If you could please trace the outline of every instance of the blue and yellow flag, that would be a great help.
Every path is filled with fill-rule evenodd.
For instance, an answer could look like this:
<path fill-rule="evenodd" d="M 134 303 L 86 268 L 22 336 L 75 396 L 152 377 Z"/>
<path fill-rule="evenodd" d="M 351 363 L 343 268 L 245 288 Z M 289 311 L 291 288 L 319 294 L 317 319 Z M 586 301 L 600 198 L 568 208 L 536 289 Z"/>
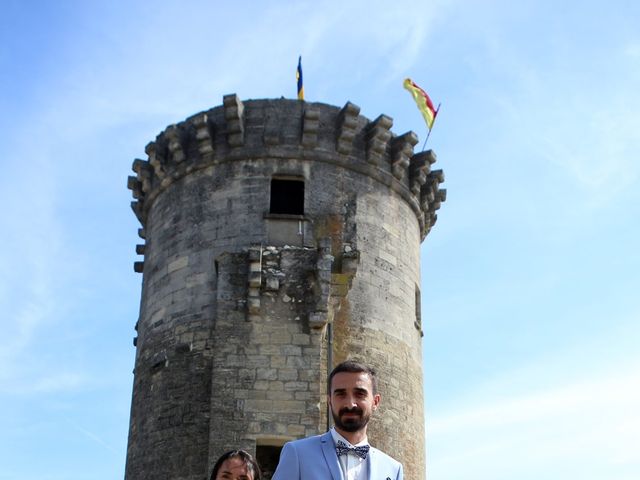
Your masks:
<path fill-rule="evenodd" d="M 297 85 L 297 98 L 300 100 L 304 100 L 304 95 L 303 78 L 301 62 L 301 56 L 299 56 L 299 60 L 296 73 Z"/>

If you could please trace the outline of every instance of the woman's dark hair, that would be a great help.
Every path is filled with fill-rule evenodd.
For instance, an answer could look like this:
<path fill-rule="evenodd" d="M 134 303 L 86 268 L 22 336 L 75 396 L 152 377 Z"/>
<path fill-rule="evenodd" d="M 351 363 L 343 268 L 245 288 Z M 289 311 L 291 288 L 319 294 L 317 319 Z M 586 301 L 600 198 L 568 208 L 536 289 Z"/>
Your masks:
<path fill-rule="evenodd" d="M 216 477 L 223 463 L 227 460 L 233 458 L 238 458 L 246 465 L 253 475 L 253 480 L 261 480 L 261 474 L 259 466 L 257 462 L 253 456 L 244 450 L 231 450 L 222 455 L 215 464 L 211 475 L 210 480 L 216 480 Z"/>

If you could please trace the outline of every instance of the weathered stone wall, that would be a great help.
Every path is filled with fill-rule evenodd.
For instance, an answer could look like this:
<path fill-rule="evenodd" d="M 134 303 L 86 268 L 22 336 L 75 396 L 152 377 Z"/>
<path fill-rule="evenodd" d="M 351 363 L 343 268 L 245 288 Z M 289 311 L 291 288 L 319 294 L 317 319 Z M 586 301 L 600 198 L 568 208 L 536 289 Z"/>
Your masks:
<path fill-rule="evenodd" d="M 220 283 L 225 283 L 224 291 L 219 290 L 219 296 L 233 301 L 219 301 L 212 342 L 214 346 L 213 394 L 211 400 L 211 430 L 210 447 L 212 451 L 222 453 L 235 444 L 254 451 L 257 441 L 278 439 L 282 441 L 316 433 L 321 429 L 321 413 L 317 405 L 322 381 L 322 330 L 310 328 L 309 318 L 317 299 L 309 277 L 314 275 L 318 255 L 315 249 L 288 247 L 281 249 L 255 247 L 247 254 L 225 255 L 219 263 Z M 264 277 L 264 286 L 259 297 L 260 303 L 247 320 L 245 311 L 233 300 L 241 297 L 237 294 L 248 281 L 246 270 L 247 259 L 259 266 L 254 270 Z M 234 277 L 241 281 L 237 283 L 233 281 Z"/>
<path fill-rule="evenodd" d="M 393 450 L 406 467 L 408 480 L 424 478 L 424 446 L 420 327 L 416 317 L 416 291 L 419 287 L 419 246 L 436 219 L 435 212 L 446 196 L 438 186 L 443 180 L 442 172 L 429 170 L 436 157 L 430 152 L 412 154 L 417 139 L 412 132 L 398 137 L 390 133 L 391 119 L 382 115 L 372 123 L 358 114 L 359 108 L 349 103 L 344 108 L 287 100 L 262 100 L 243 103 L 235 96 L 226 96 L 223 105 L 168 128 L 147 146 L 148 161 L 135 160 L 129 184 L 136 200 L 132 206 L 143 226 L 140 235 L 146 241 L 136 249 L 145 259 L 134 266 L 143 276 L 126 475 L 129 480 L 160 478 L 200 480 L 206 477 L 217 457 L 227 449 L 242 447 L 254 452 L 257 445 L 281 445 L 285 440 L 320 433 L 326 429 L 326 381 L 329 342 L 334 363 L 353 356 L 373 364 L 379 370 L 383 402 L 380 417 L 371 424 L 371 442 L 384 450 Z M 304 180 L 304 215 L 270 215 L 270 182 L 273 177 Z M 334 325 L 329 339 L 327 324 Z"/>
<path fill-rule="evenodd" d="M 374 186 L 368 190 L 363 187 L 358 198 L 353 221 L 357 226 L 356 244 L 359 254 L 359 264 L 344 304 L 334 321 L 334 353 L 336 363 L 348 358 L 355 358 L 373 364 L 378 372 L 383 400 L 377 418 L 370 424 L 370 438 L 373 444 L 384 450 L 395 452 L 405 465 L 407 478 L 422 478 L 424 470 L 424 422 L 422 388 L 421 345 L 422 332 L 416 314 L 416 290 L 419 286 L 419 243 L 414 240 L 418 234 L 418 225 L 407 204 L 398 197 Z"/>

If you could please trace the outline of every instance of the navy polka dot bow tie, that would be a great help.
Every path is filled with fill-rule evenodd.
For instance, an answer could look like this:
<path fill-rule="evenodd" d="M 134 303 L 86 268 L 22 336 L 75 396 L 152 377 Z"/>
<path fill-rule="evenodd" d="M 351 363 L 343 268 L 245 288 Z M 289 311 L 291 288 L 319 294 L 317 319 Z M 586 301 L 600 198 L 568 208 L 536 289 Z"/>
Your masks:
<path fill-rule="evenodd" d="M 336 452 L 338 456 L 346 455 L 350 452 L 354 453 L 357 456 L 363 459 L 366 458 L 369 451 L 369 445 L 365 445 L 351 448 L 346 445 L 342 440 L 338 440 L 336 447 Z"/>

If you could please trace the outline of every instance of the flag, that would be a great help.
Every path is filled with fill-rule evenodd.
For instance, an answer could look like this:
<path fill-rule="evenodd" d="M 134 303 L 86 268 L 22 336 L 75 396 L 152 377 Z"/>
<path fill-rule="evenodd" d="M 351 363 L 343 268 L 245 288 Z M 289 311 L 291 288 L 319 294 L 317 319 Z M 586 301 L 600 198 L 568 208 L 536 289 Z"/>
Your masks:
<path fill-rule="evenodd" d="M 299 60 L 296 73 L 297 85 L 297 96 L 299 100 L 304 100 L 304 95 L 303 78 L 301 62 L 301 56 L 299 56 Z"/>
<path fill-rule="evenodd" d="M 424 118 L 430 132 L 435 121 L 438 111 L 438 110 L 434 108 L 433 104 L 427 93 L 411 80 L 408 78 L 403 81 L 404 88 L 408 90 L 412 95 L 418 107 Z"/>

